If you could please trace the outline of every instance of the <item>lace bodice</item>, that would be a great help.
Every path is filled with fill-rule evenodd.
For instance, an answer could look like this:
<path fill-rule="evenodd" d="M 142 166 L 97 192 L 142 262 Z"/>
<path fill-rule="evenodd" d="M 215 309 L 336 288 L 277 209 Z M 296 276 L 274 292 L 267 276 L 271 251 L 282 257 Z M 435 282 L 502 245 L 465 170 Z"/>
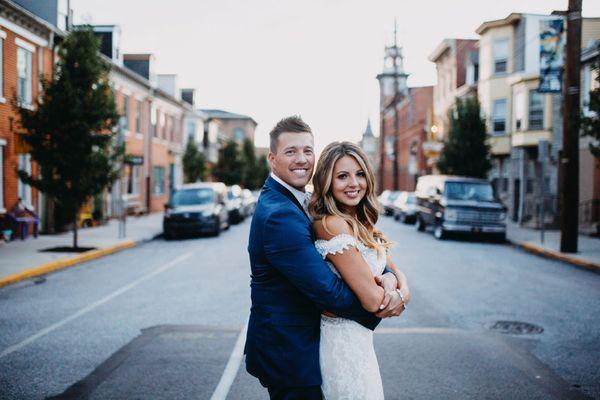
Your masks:
<path fill-rule="evenodd" d="M 351 235 L 347 234 L 339 234 L 328 240 L 315 240 L 315 246 L 317 250 L 325 260 L 328 254 L 342 254 L 347 249 L 351 247 L 356 247 L 359 251 L 371 269 L 373 275 L 380 275 L 385 268 L 386 258 L 385 252 L 381 248 L 380 254 L 374 249 L 368 247 Z M 339 276 L 339 274 L 331 262 L 328 261 L 327 263 L 335 274 Z"/>
<path fill-rule="evenodd" d="M 378 364 L 373 345 L 373 332 L 354 321 L 343 318 L 332 318 L 322 315 L 320 329 L 320 364 L 323 381 L 321 388 L 325 399 L 330 400 L 342 399 L 351 400 L 383 400 L 384 396 L 382 383 Z M 328 254 L 340 254 L 352 246 L 357 248 L 375 275 L 380 275 L 385 267 L 386 256 L 383 250 L 379 256 L 377 251 L 368 247 L 349 234 L 339 234 L 328 240 L 317 240 L 314 245 L 322 257 L 326 258 Z M 329 266 L 335 274 L 339 275 L 332 263 L 327 261 Z"/>

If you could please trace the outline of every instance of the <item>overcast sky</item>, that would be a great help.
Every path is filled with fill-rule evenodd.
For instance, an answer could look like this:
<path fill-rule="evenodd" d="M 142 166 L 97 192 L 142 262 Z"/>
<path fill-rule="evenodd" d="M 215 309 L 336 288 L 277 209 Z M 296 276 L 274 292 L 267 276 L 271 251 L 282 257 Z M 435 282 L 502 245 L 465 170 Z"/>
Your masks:
<path fill-rule="evenodd" d="M 127 53 L 151 52 L 156 56 L 156 73 L 178 74 L 179 86 L 196 88 L 200 108 L 218 108 L 251 116 L 258 122 L 255 141 L 257 146 L 267 146 L 269 129 L 282 117 L 298 113 L 313 127 L 317 150 L 334 140 L 358 140 L 370 116 L 376 136 L 378 132 L 379 87 L 375 77 L 383 67 L 384 46 L 392 40 L 394 19 L 398 19 L 399 41 L 403 47 L 406 73 L 410 73 L 409 86 L 434 85 L 436 68 L 426 58 L 443 38 L 476 38 L 475 29 L 484 21 L 505 18 L 510 12 L 549 13 L 554 9 L 567 9 L 568 0 L 371 0 L 167 0 L 71 0 L 75 23 L 116 24 L 122 28 L 121 51 Z M 600 16 L 600 1 L 583 0 L 583 14 L 588 17 Z"/>

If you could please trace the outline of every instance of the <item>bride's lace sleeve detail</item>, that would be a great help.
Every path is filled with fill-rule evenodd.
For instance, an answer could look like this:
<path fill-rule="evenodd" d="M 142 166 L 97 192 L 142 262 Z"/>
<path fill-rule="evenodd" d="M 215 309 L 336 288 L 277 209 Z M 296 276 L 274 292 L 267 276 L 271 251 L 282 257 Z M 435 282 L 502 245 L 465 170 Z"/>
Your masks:
<path fill-rule="evenodd" d="M 325 260 L 328 254 L 342 254 L 344 250 L 348 249 L 350 247 L 354 247 L 358 248 L 358 243 L 356 239 L 351 235 L 347 234 L 340 234 L 335 236 L 328 240 L 315 240 L 315 246 L 317 250 Z"/>

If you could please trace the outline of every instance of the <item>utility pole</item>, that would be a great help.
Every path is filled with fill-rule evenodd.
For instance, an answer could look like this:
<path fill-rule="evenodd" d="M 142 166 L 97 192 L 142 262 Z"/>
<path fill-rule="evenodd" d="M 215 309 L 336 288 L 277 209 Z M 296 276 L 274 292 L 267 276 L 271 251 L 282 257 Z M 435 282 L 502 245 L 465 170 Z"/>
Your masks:
<path fill-rule="evenodd" d="M 398 55 L 397 36 L 397 19 L 394 22 L 394 54 L 393 58 L 394 78 L 394 95 L 393 99 L 394 115 L 393 150 L 394 154 L 393 161 L 393 186 L 395 191 L 399 190 L 399 166 L 398 164 L 400 160 L 399 154 L 400 150 L 398 133 L 399 129 L 399 120 L 398 107 L 397 107 L 400 95 L 398 85 L 397 62 Z"/>
<path fill-rule="evenodd" d="M 581 20 L 582 0 L 569 0 L 567 15 L 567 29 L 566 52 L 563 93 L 563 145 L 560 163 L 561 211 L 560 219 L 561 235 L 560 252 L 575 253 L 578 249 L 578 222 L 579 200 L 579 125 L 580 103 L 580 67 L 581 45 Z"/>

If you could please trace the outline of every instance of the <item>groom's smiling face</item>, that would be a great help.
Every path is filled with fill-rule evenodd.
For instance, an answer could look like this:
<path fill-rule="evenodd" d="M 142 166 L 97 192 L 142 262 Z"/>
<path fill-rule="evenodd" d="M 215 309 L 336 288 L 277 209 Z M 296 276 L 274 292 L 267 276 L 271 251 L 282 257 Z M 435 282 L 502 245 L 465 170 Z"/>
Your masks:
<path fill-rule="evenodd" d="M 277 148 L 276 153 L 269 152 L 269 163 L 274 174 L 291 186 L 302 191 L 311 179 L 314 167 L 315 158 L 314 151 L 314 142 L 312 134 L 307 132 L 284 132 L 277 138 Z"/>

